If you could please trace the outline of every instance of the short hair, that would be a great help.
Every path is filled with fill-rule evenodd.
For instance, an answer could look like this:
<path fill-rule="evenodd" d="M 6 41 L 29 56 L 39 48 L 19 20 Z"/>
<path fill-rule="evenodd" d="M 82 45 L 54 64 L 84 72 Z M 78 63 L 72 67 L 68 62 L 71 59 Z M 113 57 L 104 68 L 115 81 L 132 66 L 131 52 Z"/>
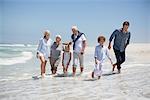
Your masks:
<path fill-rule="evenodd" d="M 50 35 L 50 31 L 49 30 L 45 30 L 44 33 L 44 38 L 46 38 L 46 35 Z"/>
<path fill-rule="evenodd" d="M 105 42 L 106 38 L 103 36 L 99 36 L 97 40 L 99 43 L 102 38 Z"/>
<path fill-rule="evenodd" d="M 130 26 L 128 25 L 130 25 L 128 21 L 124 21 L 126 22 L 123 22 L 123 26 L 126 25 Z"/>
<path fill-rule="evenodd" d="M 76 26 L 72 26 L 72 29 L 78 30 L 78 27 Z"/>

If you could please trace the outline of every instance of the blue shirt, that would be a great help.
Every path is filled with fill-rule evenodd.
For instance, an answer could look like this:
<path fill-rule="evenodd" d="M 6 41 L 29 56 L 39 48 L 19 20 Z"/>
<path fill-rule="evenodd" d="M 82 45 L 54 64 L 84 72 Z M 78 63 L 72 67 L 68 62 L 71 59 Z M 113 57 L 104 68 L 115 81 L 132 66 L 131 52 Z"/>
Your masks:
<path fill-rule="evenodd" d="M 113 39 L 114 37 L 114 46 L 113 44 L 114 49 L 119 50 L 121 52 L 125 51 L 126 44 L 127 45 L 128 45 L 130 41 L 130 32 L 124 33 L 123 34 L 122 29 L 118 29 L 120 30 L 115 30 L 111 35 L 109 41 L 110 43 Z"/>
<path fill-rule="evenodd" d="M 50 39 L 47 41 L 46 39 L 42 38 L 39 40 L 39 42 L 37 50 L 38 53 L 42 53 L 44 55 L 45 59 L 49 59 L 47 58 L 50 57 L 50 48 L 52 44 L 52 40 Z"/>

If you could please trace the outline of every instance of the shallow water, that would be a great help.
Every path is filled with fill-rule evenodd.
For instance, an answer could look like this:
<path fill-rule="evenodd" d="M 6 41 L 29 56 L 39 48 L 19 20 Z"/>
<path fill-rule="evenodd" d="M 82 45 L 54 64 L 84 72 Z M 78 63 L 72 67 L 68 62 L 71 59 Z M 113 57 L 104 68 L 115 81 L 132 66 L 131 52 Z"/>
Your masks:
<path fill-rule="evenodd" d="M 47 77 L 43 79 L 38 79 L 34 80 L 31 76 L 36 76 L 40 74 L 39 60 L 35 58 L 36 50 L 36 46 L 31 46 L 27 47 L 18 45 L 20 46 L 13 47 L 9 45 L 5 46 L 0 46 L 0 54 L 4 54 L 0 56 L 0 70 L 0 100 L 25 100 L 29 99 L 36 100 L 34 99 L 41 100 L 136 100 L 134 99 L 141 100 L 150 100 L 150 62 L 148 59 L 150 56 L 150 48 L 145 49 L 145 47 L 150 47 L 150 44 L 131 44 L 127 50 L 127 58 L 126 62 L 122 66 L 122 74 L 110 74 L 111 66 L 108 60 L 106 60 L 105 67 L 103 67 L 103 77 L 99 80 L 91 80 L 90 75 L 92 71 L 94 66 L 93 57 L 93 52 L 94 48 L 90 47 L 86 50 L 85 63 L 86 66 L 83 75 L 75 77 Z M 3 62 L 11 57 L 15 60 L 17 56 L 21 58 L 14 63 Z M 50 67 L 48 62 L 47 67 L 47 74 L 50 74 Z M 58 73 L 62 74 L 62 68 L 63 67 L 59 66 Z M 112 50 L 110 52 L 112 56 L 114 62 L 115 60 Z M 31 52 L 28 54 L 22 55 L 21 52 Z M 71 73 L 71 66 L 69 69 L 69 73 Z M 78 73 L 79 73 L 79 68 L 77 69 Z M 8 55 L 7 52 L 11 52 Z M 27 57 L 30 55 L 31 58 Z M 29 59 L 24 59 L 24 58 L 28 58 Z"/>

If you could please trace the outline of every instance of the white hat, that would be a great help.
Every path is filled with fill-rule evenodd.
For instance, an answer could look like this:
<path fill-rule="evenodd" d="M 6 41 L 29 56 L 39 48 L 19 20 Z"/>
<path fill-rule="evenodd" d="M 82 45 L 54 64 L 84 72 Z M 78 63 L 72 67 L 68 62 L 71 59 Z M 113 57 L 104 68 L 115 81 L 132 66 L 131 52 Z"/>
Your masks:
<path fill-rule="evenodd" d="M 61 35 L 56 35 L 56 39 L 57 37 L 61 39 Z"/>
<path fill-rule="evenodd" d="M 72 26 L 72 29 L 78 30 L 77 26 Z"/>

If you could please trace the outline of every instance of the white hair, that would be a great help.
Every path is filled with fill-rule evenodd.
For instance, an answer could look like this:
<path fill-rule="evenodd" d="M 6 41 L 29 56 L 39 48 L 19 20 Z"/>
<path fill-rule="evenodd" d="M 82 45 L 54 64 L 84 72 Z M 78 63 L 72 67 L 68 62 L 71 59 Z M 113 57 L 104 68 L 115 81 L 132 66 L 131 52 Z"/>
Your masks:
<path fill-rule="evenodd" d="M 51 32 L 48 30 L 43 31 L 49 33 Z"/>
<path fill-rule="evenodd" d="M 56 39 L 57 37 L 61 39 L 61 35 L 56 35 Z"/>
<path fill-rule="evenodd" d="M 72 29 L 78 30 L 78 27 L 76 26 L 72 26 Z"/>

